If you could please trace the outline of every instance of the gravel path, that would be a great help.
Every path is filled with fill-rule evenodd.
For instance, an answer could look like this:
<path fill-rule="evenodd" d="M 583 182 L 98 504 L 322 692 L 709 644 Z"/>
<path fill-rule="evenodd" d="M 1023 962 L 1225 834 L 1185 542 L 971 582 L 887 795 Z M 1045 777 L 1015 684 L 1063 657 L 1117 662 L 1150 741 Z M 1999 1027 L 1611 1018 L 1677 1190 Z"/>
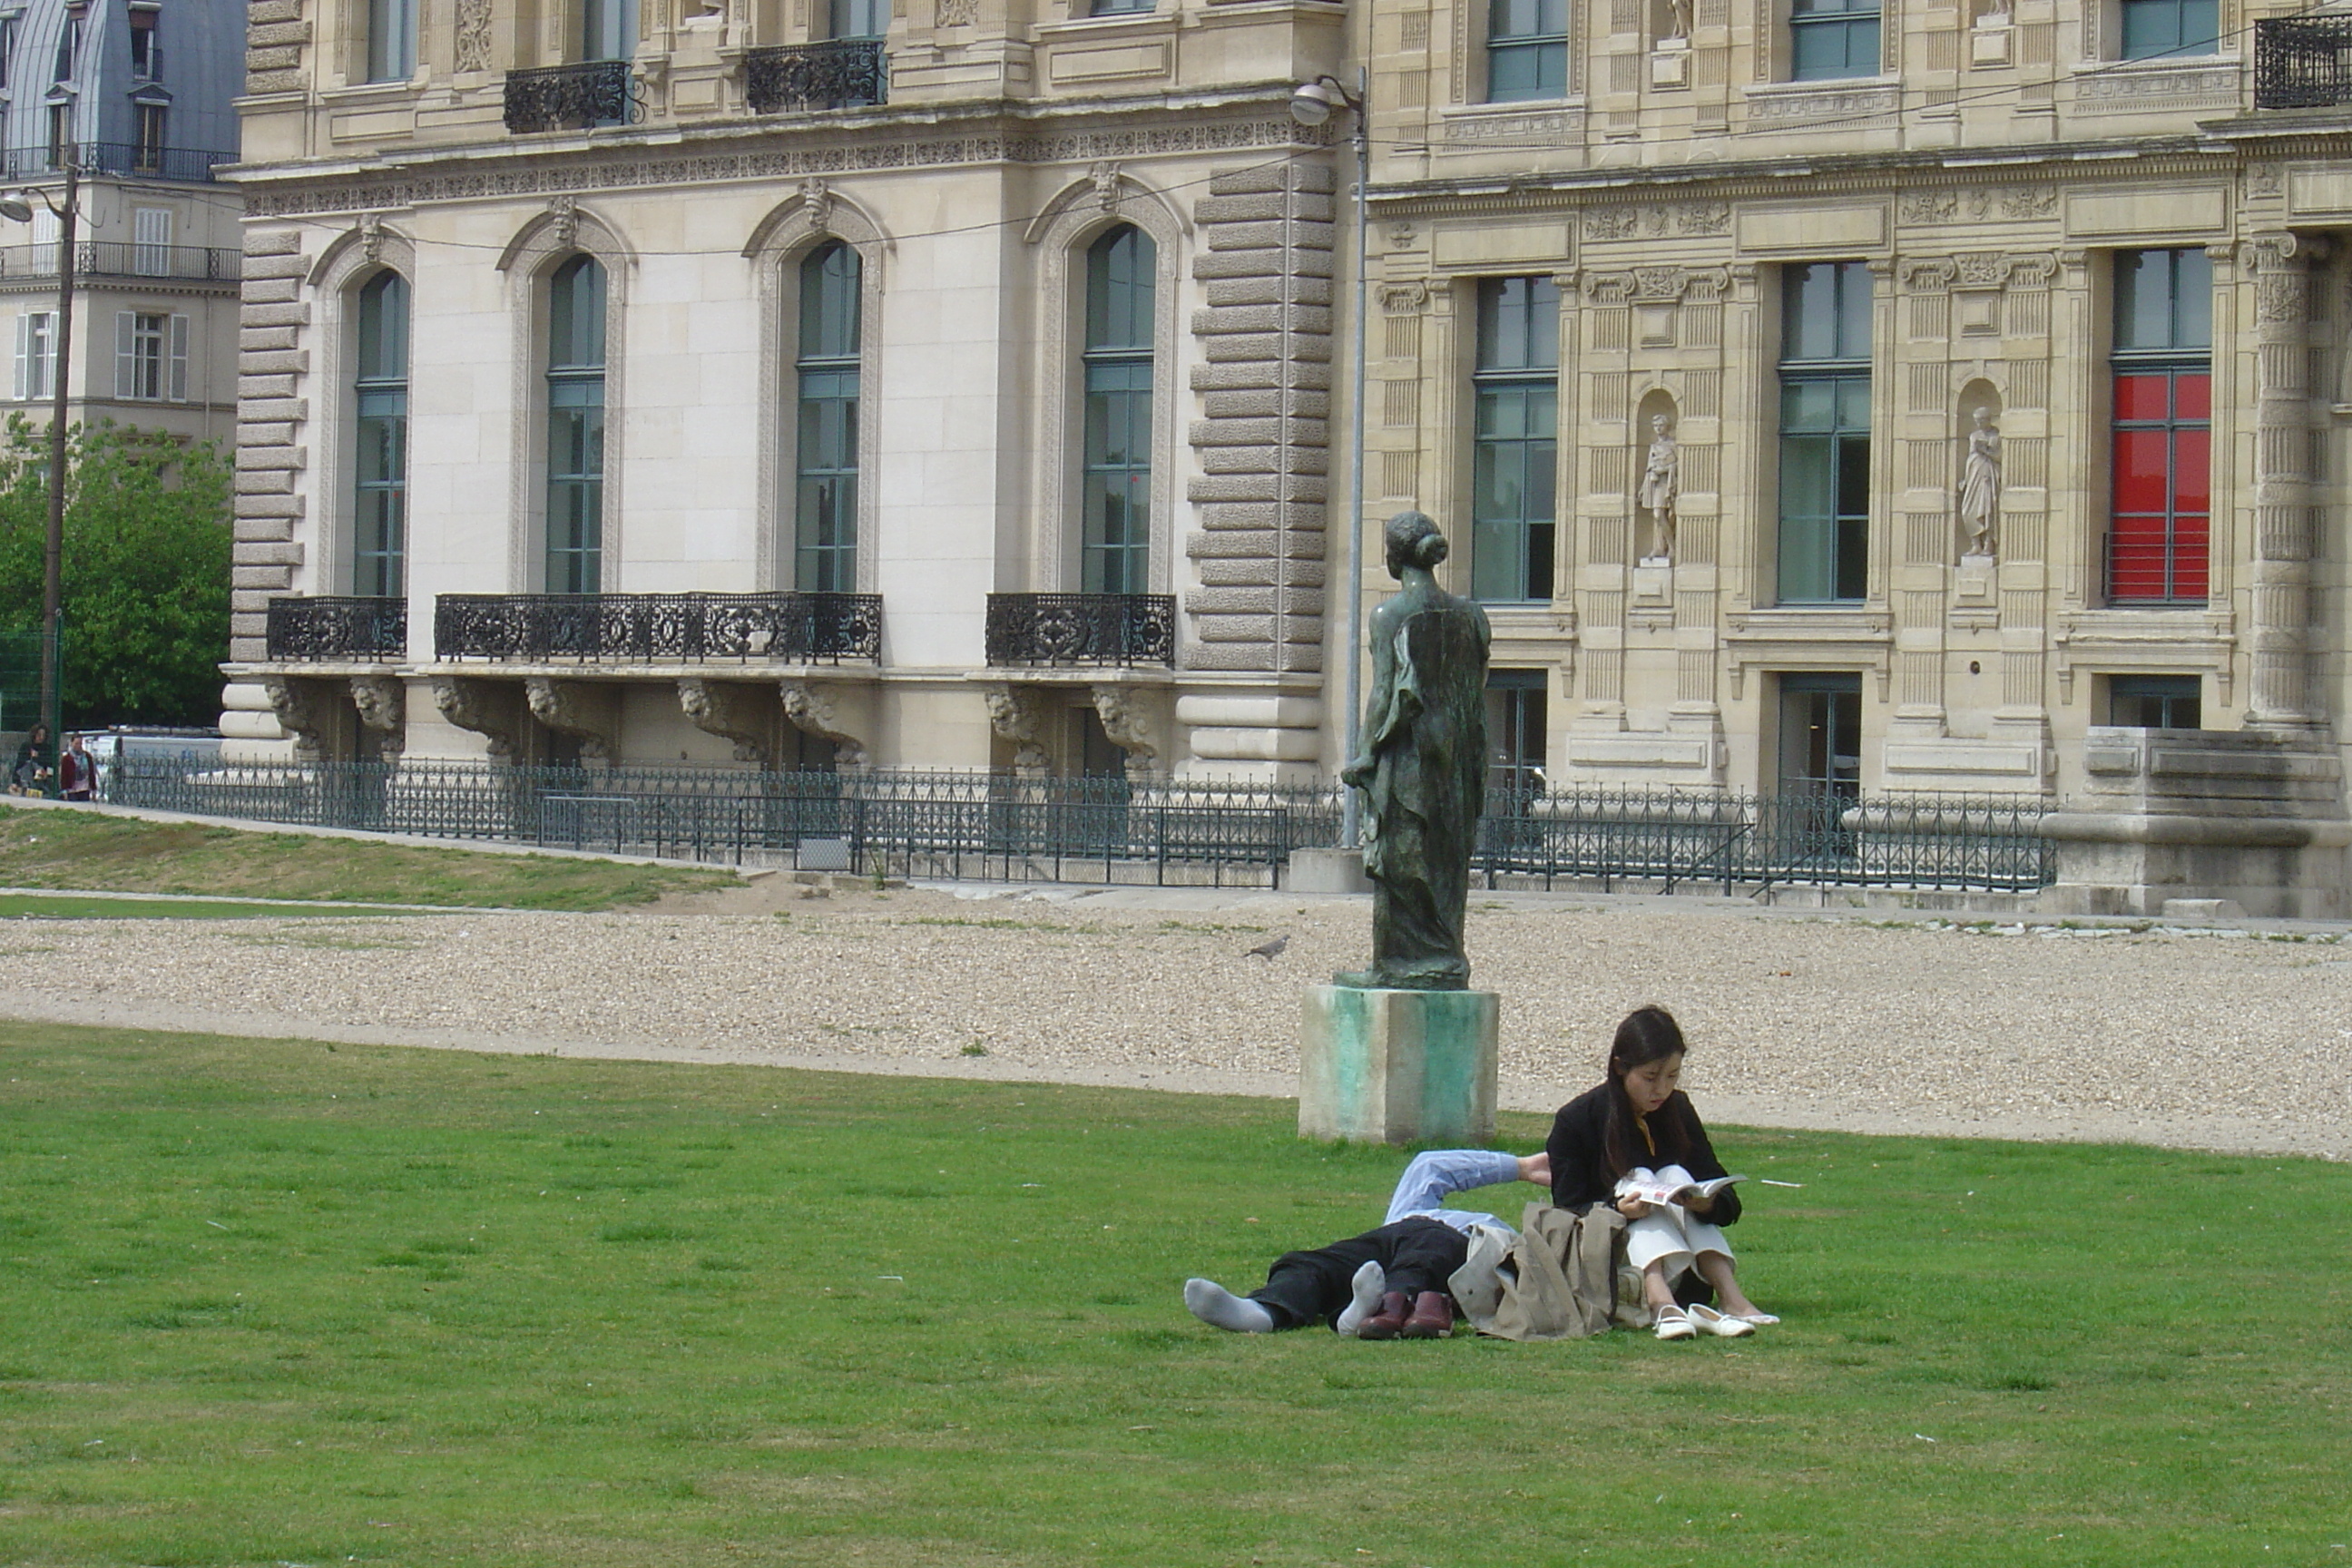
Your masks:
<path fill-rule="evenodd" d="M 598 1057 L 708 1060 L 1282 1095 L 1294 1093 L 1300 991 L 1365 957 L 1365 903 L 1258 893 L 917 889 L 799 900 L 780 879 L 696 908 L 616 916 L 486 913 L 210 921 L 21 921 L 0 923 L 0 1016 Z M 1609 1028 L 1632 1004 L 1655 999 L 1676 1010 L 1694 1043 L 1687 1082 L 1711 1122 L 2138 1142 L 2219 1149 L 2352 1154 L 2352 931 L 2087 929 L 1871 921 L 1652 900 L 1500 895 L 1475 900 L 1469 944 L 1478 984 L 1503 993 L 1502 1089 L 1507 1107 L 1547 1110 L 1596 1079 Z M 1290 945 L 1272 962 L 1245 952 L 1277 933 Z"/>

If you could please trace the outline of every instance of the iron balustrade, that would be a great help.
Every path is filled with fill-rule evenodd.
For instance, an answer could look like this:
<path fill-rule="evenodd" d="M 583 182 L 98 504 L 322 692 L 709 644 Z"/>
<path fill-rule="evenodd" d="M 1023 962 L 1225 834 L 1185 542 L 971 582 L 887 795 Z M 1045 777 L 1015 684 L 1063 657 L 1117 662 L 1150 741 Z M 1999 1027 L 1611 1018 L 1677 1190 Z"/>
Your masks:
<path fill-rule="evenodd" d="M 642 103 L 627 60 L 597 60 L 551 67 L 513 70 L 505 76 L 503 87 L 503 118 L 506 130 L 518 134 L 559 130 L 583 130 L 598 126 L 633 123 L 642 117 Z"/>
<path fill-rule="evenodd" d="M 439 595 L 435 605 L 435 656 L 442 660 L 630 662 L 724 660 L 810 663 L 879 658 L 882 612 L 880 595 L 824 593 L 764 594 Z"/>
<path fill-rule="evenodd" d="M 1173 666 L 1175 659 L 1175 601 L 1172 595 L 1093 594 L 992 594 L 988 596 L 985 629 L 985 658 L 991 668 L 1037 666 Z"/>
<path fill-rule="evenodd" d="M 407 656 L 407 602 L 396 597 L 280 596 L 268 601 L 265 646 L 268 661 L 399 662 Z"/>
<path fill-rule="evenodd" d="M 241 253 L 234 249 L 102 241 L 77 241 L 73 260 L 77 278 L 100 277 L 150 278 L 181 280 L 213 280 L 233 283 L 241 279 Z M 0 247 L 0 278 L 54 278 L 58 272 L 58 245 L 52 243 Z"/>
<path fill-rule="evenodd" d="M 1291 852 L 1336 841 L 1341 808 L 1337 789 L 1231 782 L 1171 783 L 920 772 L 774 773 L 667 764 L 557 768 L 435 759 L 230 768 L 176 758 L 130 758 L 100 775 L 101 798 L 119 804 L 213 816 L 729 862 L 778 863 L 806 839 L 844 840 L 858 874 L 980 880 L 1275 886 Z M 1951 796 L 1754 796 L 1593 790 L 1490 798 L 1473 866 L 1487 888 L 1579 885 L 1737 889 L 1781 884 L 2027 892 L 2055 881 L 2055 847 L 2038 831 L 2042 806 L 2033 799 Z"/>
<path fill-rule="evenodd" d="M 745 55 L 745 89 L 748 105 L 758 113 L 877 106 L 887 102 L 888 78 L 884 45 L 880 40 L 842 39 L 803 45 L 753 48 Z"/>
<path fill-rule="evenodd" d="M 157 148 L 140 143 L 83 142 L 53 147 L 46 143 L 0 151 L 0 163 L 5 163 L 5 177 L 11 181 L 37 180 L 47 174 L 62 174 L 68 152 L 82 174 L 154 179 L 174 183 L 208 183 L 215 179 L 215 169 L 237 161 L 236 153 L 174 147 Z"/>
<path fill-rule="evenodd" d="M 2352 102 L 2352 16 L 2305 16 L 2257 20 L 2254 24 L 2254 104 L 2257 109 L 2332 108 Z"/>

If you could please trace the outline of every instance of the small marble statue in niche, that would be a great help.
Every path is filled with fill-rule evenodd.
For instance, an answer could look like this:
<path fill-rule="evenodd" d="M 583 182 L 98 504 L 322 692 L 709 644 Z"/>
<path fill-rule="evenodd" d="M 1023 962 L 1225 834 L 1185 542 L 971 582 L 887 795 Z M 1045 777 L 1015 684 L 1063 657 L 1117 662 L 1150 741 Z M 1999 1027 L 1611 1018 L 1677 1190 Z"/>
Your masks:
<path fill-rule="evenodd" d="M 1692 0 L 1664 0 L 1666 18 L 1664 29 L 1660 35 L 1658 42 L 1660 47 L 1685 47 L 1692 32 Z"/>
<path fill-rule="evenodd" d="M 1679 492 L 1679 455 L 1671 417 L 1663 412 L 1651 416 L 1652 437 L 1636 498 L 1638 506 L 1649 516 L 1649 529 L 1639 556 L 1643 565 L 1670 564 L 1675 545 L 1675 512 Z"/>
<path fill-rule="evenodd" d="M 1990 406 L 1979 405 L 1971 414 L 1972 428 L 1966 438 L 1966 454 L 1959 491 L 1958 513 L 1965 534 L 1964 555 L 1990 559 L 1995 549 L 1994 531 L 2003 482 L 2000 433 L 1993 423 Z"/>

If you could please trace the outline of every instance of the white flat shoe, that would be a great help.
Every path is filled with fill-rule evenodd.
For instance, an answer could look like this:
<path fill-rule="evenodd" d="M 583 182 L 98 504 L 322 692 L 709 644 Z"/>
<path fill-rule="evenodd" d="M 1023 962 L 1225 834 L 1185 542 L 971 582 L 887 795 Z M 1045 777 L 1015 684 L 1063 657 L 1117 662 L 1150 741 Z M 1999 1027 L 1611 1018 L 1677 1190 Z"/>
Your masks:
<path fill-rule="evenodd" d="M 1704 1304 L 1692 1304 L 1685 1309 L 1685 1313 L 1701 1331 L 1720 1337 L 1740 1337 L 1749 1335 L 1755 1331 L 1754 1325 L 1739 1318 L 1727 1315 Z"/>
<path fill-rule="evenodd" d="M 1742 1314 L 1725 1314 L 1730 1318 L 1755 1327 L 1779 1324 L 1782 1321 L 1776 1315 L 1767 1312 L 1758 1311 Z"/>
<path fill-rule="evenodd" d="M 1677 1341 L 1696 1337 L 1700 1329 L 1682 1307 L 1669 1306 L 1656 1310 L 1654 1331 L 1656 1338 L 1663 1341 Z"/>

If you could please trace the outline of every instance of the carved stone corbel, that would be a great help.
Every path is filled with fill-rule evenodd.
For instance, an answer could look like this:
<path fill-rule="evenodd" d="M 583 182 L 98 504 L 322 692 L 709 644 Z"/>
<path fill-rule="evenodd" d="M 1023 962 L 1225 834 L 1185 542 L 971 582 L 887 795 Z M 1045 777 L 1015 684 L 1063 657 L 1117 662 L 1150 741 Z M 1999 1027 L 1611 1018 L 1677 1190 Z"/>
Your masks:
<path fill-rule="evenodd" d="M 773 717 L 761 689 L 695 678 L 682 678 L 677 685 L 683 712 L 698 730 L 734 742 L 733 755 L 736 761 L 756 763 L 765 771 L 774 765 Z"/>
<path fill-rule="evenodd" d="M 513 689 L 506 683 L 458 677 L 435 676 L 431 680 L 435 706 L 446 721 L 455 727 L 484 735 L 488 742 L 488 753 L 493 760 L 514 761 L 519 750 L 520 724 Z"/>
<path fill-rule="evenodd" d="M 356 676 L 350 679 L 350 696 L 362 725 L 377 735 L 375 749 L 379 756 L 396 757 L 405 749 L 405 687 L 402 679 L 388 675 Z"/>
<path fill-rule="evenodd" d="M 330 730 L 331 721 L 320 703 L 316 682 L 268 675 L 261 682 L 279 727 L 294 741 L 296 757 L 304 762 L 320 760 L 324 752 L 322 738 Z"/>
<path fill-rule="evenodd" d="M 1045 708 L 1034 690 L 998 682 L 985 687 L 983 696 L 993 732 L 1015 745 L 1014 768 L 1024 777 L 1043 777 L 1050 769 L 1050 757 L 1036 739 L 1044 719 Z"/>
<path fill-rule="evenodd" d="M 526 677 L 525 696 L 531 714 L 546 729 L 578 738 L 583 757 L 609 766 L 617 750 L 617 704 L 612 694 L 580 683 L 546 677 Z"/>
<path fill-rule="evenodd" d="M 1170 712 L 1168 694 L 1160 689 L 1115 685 L 1097 685 L 1090 689 L 1094 704 L 1107 737 L 1127 753 L 1129 777 L 1160 777 L 1166 770 Z"/>
<path fill-rule="evenodd" d="M 850 694 L 811 680 L 786 680 L 781 685 L 781 701 L 785 717 L 801 731 L 833 743 L 836 768 L 857 769 L 869 765 L 868 744 L 855 731 L 862 730 L 871 732 L 870 716 L 863 710 L 866 705 L 853 699 Z"/>

